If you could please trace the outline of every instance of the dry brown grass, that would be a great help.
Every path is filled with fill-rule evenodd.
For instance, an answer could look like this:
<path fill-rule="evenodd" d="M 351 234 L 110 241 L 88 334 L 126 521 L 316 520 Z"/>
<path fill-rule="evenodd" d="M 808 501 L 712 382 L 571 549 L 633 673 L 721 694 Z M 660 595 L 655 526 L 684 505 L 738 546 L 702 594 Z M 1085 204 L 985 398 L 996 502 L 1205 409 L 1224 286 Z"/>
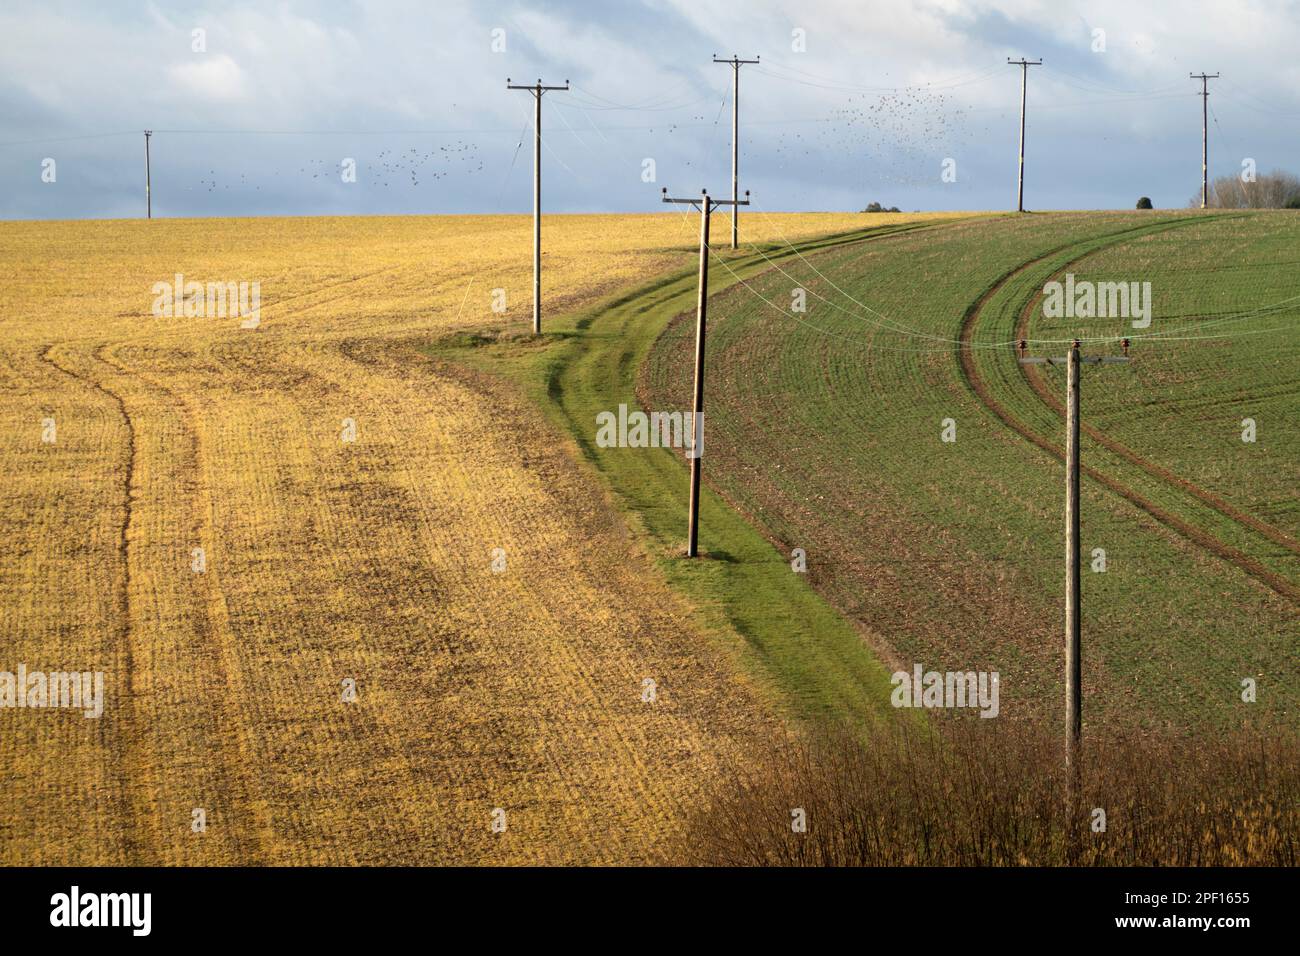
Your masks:
<path fill-rule="evenodd" d="M 1032 724 L 992 727 L 979 720 L 947 720 L 942 734 L 898 725 L 866 741 L 835 733 L 773 746 L 760 771 L 735 771 L 721 783 L 712 801 L 691 819 L 682 850 L 694 863 L 749 866 L 1053 866 L 1295 866 L 1300 838 L 1300 750 L 1294 737 L 1222 739 L 1119 737 L 1086 741 L 1074 812 L 1067 808 L 1068 782 L 1059 738 Z M 805 810 L 807 831 L 793 832 L 792 809 Z M 1105 810 L 1105 832 L 1093 832 L 1096 808 Z"/>

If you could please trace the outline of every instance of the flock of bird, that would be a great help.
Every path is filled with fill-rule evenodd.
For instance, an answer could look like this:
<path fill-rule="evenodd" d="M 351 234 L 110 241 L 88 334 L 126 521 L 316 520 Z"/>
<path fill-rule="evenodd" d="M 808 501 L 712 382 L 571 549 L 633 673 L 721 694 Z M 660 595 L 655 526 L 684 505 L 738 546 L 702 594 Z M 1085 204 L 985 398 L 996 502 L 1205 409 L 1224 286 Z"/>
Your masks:
<path fill-rule="evenodd" d="M 867 179 L 912 186 L 935 184 L 940 176 L 936 157 L 957 156 L 969 141 L 971 115 L 942 92 L 916 87 L 904 87 L 884 93 L 847 92 L 842 105 L 815 120 L 775 134 L 769 140 L 778 169 L 790 167 L 807 174 L 818 174 L 818 165 L 850 163 Z M 476 145 L 459 139 L 431 148 L 385 148 L 368 161 L 356 160 L 356 180 L 387 189 L 395 185 L 415 188 L 459 174 L 481 173 L 486 166 Z M 340 183 L 345 169 L 338 158 L 309 160 L 295 170 L 273 170 L 272 176 Z M 722 117 L 730 97 L 724 96 L 716 113 L 710 108 L 681 121 L 657 123 L 655 128 L 672 133 L 686 127 L 708 127 L 711 139 L 729 123 Z M 219 182 L 214 169 L 197 184 L 208 192 L 244 188 L 263 189 L 244 173 L 235 181 Z M 742 131 L 751 144 L 756 140 L 753 129 Z"/>
<path fill-rule="evenodd" d="M 356 182 L 367 181 L 384 188 L 405 184 L 417 189 L 423 182 L 436 181 L 457 173 L 479 173 L 485 167 L 475 144 L 458 140 L 452 143 L 424 151 L 414 148 L 381 150 L 370 163 L 356 159 Z M 302 180 L 345 182 L 344 175 L 347 171 L 342 159 L 312 159 L 297 168 L 271 170 L 270 176 L 277 179 L 285 176 Z M 208 176 L 198 180 L 198 186 L 208 192 L 252 187 L 256 192 L 261 190 L 261 184 L 250 183 L 247 173 L 241 173 L 237 180 L 219 181 L 216 170 L 209 170 Z"/>
<path fill-rule="evenodd" d="M 384 149 L 377 156 L 375 170 L 377 180 L 383 186 L 388 188 L 393 180 L 409 181 L 411 187 L 419 187 L 421 175 L 433 181 L 441 179 L 456 171 L 473 173 L 483 171 L 484 165 L 474 145 L 458 140 L 450 145 L 443 145 L 423 153 L 415 148 L 397 151 Z"/>
<path fill-rule="evenodd" d="M 885 181 L 903 185 L 930 186 L 940 181 L 940 158 L 959 156 L 970 137 L 970 114 L 943 93 L 917 88 L 902 88 L 896 91 L 878 94 L 848 94 L 844 105 L 831 111 L 824 121 L 808 130 L 781 133 L 776 137 L 775 148 L 779 169 L 793 163 L 806 171 L 809 163 L 848 156 L 859 170 L 869 163 L 872 182 Z"/>

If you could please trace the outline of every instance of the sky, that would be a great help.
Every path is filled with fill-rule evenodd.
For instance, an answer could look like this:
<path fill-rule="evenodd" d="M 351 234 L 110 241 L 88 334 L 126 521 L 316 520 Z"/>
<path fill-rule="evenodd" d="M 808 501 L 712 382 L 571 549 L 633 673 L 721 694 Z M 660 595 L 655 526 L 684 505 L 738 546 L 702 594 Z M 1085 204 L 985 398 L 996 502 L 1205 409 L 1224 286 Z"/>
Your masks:
<path fill-rule="evenodd" d="M 1210 82 L 1210 176 L 1240 173 L 1243 164 L 1300 171 L 1300 5 L 1289 0 L 1108 0 L 1078 3 L 1018 0 L 630 0 L 626 2 L 415 0 L 287 2 L 77 2 L 5 0 L 0 24 L 0 219 L 121 218 L 144 214 L 144 129 L 150 129 L 153 215 L 170 217 L 530 212 L 532 201 L 532 92 L 507 90 L 507 80 L 571 86 L 542 96 L 543 207 L 545 212 L 658 211 L 661 187 L 681 196 L 730 192 L 733 69 L 713 56 L 761 60 L 740 68 L 740 186 L 761 210 L 859 210 L 874 201 L 908 210 L 1014 209 L 1022 70 L 1007 58 L 1043 59 L 1028 70 L 1025 206 L 1030 209 L 1130 208 L 1145 195 L 1159 208 L 1185 207 L 1201 186 L 1201 99 L 1192 71 L 1222 74 Z"/>

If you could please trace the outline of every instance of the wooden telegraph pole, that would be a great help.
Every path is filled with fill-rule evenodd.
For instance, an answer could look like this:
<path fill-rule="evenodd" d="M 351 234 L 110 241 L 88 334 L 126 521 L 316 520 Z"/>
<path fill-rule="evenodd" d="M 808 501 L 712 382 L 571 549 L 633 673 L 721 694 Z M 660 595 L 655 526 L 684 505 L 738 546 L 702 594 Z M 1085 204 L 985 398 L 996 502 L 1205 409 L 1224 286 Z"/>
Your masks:
<path fill-rule="evenodd" d="M 1080 462 L 1079 445 L 1080 423 L 1080 364 L 1128 364 L 1129 339 L 1122 339 L 1123 356 L 1080 355 L 1080 341 L 1074 339 L 1068 354 L 1062 357 L 1029 357 L 1025 355 L 1027 341 L 1019 341 L 1020 363 L 1024 365 L 1045 364 L 1052 366 L 1065 365 L 1067 374 L 1066 437 L 1065 562 L 1066 566 L 1065 621 L 1065 763 L 1077 779 L 1079 750 L 1082 723 L 1080 561 Z"/>
<path fill-rule="evenodd" d="M 692 439 L 688 453 L 691 463 L 691 471 L 687 557 L 696 557 L 698 553 L 698 520 L 703 437 L 704 377 L 710 215 L 713 209 L 719 206 L 749 205 L 747 190 L 745 200 L 713 200 L 704 189 L 700 199 L 670 198 L 665 187 L 662 192 L 662 201 L 666 203 L 686 204 L 699 209 L 701 213 L 695 363 L 695 370 L 692 419 L 691 423 Z"/>
<path fill-rule="evenodd" d="M 1190 78 L 1202 80 L 1202 91 L 1199 95 L 1203 98 L 1203 153 L 1202 157 L 1203 187 L 1201 208 L 1205 210 L 1208 206 L 1208 79 L 1220 77 L 1218 73 L 1214 74 L 1189 74 Z"/>
<path fill-rule="evenodd" d="M 1066 566 L 1065 627 L 1066 715 L 1067 738 L 1066 765 L 1077 768 L 1077 755 L 1081 737 L 1080 557 L 1079 470 L 1079 373 L 1080 363 L 1079 342 L 1075 339 L 1068 354 L 1067 372 L 1066 443 L 1065 562 Z"/>
<path fill-rule="evenodd" d="M 743 204 L 738 201 L 738 82 L 740 66 L 747 64 L 759 64 L 759 57 L 752 60 L 741 60 L 735 55 L 730 59 L 719 59 L 714 53 L 713 62 L 731 65 L 733 69 L 733 113 L 732 136 L 732 195 L 731 199 L 732 213 L 732 225 L 731 248 L 734 250 L 738 248 L 738 207 Z"/>
<path fill-rule="evenodd" d="M 1023 198 L 1026 116 L 1027 88 L 1027 68 L 1031 65 L 1041 65 L 1043 60 L 1029 60 L 1025 59 L 1015 60 L 1008 58 L 1008 63 L 1022 66 L 1022 90 L 1019 151 L 1017 211 L 1024 212 Z"/>
<path fill-rule="evenodd" d="M 151 130 L 144 130 L 146 161 L 146 194 L 147 218 L 151 220 L 151 179 L 150 156 L 150 144 Z"/>
<path fill-rule="evenodd" d="M 550 91 L 567 91 L 570 87 L 567 78 L 564 86 L 543 86 L 540 77 L 535 85 L 513 85 L 507 77 L 507 90 L 527 90 L 535 95 L 535 111 L 534 176 L 534 246 L 533 334 L 541 335 L 541 261 L 540 257 L 541 237 L 540 215 L 541 191 L 540 164 L 541 156 L 541 100 L 544 93 Z"/>

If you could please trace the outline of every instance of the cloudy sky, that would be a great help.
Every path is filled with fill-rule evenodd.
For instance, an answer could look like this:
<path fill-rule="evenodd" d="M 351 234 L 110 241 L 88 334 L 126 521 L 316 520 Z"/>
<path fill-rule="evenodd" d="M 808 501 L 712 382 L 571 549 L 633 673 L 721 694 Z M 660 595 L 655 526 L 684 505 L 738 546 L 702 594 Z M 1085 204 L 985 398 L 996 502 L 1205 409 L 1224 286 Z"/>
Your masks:
<path fill-rule="evenodd" d="M 1201 106 L 1190 72 L 1221 72 L 1211 84 L 1211 175 L 1234 173 L 1248 157 L 1262 170 L 1300 167 L 1300 6 L 1287 0 L 756 0 L 646 0 L 622 2 L 469 2 L 465 0 L 115 3 L 6 0 L 0 15 L 0 218 L 130 217 L 143 213 L 144 129 L 150 127 L 155 216 L 480 212 L 525 212 L 531 208 L 531 93 L 506 91 L 506 78 L 572 86 L 542 99 L 544 204 L 548 211 L 654 211 L 661 185 L 679 194 L 729 190 L 732 68 L 711 63 L 713 55 L 762 59 L 740 73 L 741 184 L 765 210 L 860 209 L 872 200 L 911 209 L 994 209 L 1014 204 L 1021 71 L 1007 57 L 1043 58 L 1044 66 L 1030 67 L 1026 202 L 1029 209 L 1129 207 L 1146 194 L 1160 207 L 1184 206 L 1200 186 Z M 355 182 L 344 181 L 349 159 L 355 163 Z"/>

